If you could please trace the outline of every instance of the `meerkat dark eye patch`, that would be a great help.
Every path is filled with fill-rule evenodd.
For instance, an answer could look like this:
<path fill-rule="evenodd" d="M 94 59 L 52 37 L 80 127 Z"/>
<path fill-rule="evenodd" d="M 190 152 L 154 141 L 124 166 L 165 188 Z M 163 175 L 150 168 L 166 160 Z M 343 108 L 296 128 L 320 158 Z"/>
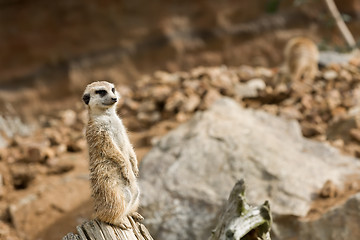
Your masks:
<path fill-rule="evenodd" d="M 83 99 L 84 102 L 87 106 L 89 104 L 90 98 L 90 94 L 84 94 L 82 99 Z"/>
<path fill-rule="evenodd" d="M 98 94 L 102 97 L 106 95 L 107 93 L 107 91 L 105 90 L 97 90 L 96 89 L 95 94 Z"/>
<path fill-rule="evenodd" d="M 115 88 L 112 88 L 112 92 L 115 93 Z"/>

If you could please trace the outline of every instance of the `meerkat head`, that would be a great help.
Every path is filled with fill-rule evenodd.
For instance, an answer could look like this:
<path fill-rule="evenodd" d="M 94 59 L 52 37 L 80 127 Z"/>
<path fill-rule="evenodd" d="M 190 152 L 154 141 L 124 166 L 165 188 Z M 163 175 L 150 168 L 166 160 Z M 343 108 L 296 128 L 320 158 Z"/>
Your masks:
<path fill-rule="evenodd" d="M 85 90 L 82 98 L 84 102 L 89 108 L 90 111 L 95 112 L 102 112 L 115 107 L 120 97 L 119 93 L 115 90 L 115 88 L 113 84 L 105 81 L 97 81 L 99 82 L 94 82 L 88 85 L 87 86 Z"/>

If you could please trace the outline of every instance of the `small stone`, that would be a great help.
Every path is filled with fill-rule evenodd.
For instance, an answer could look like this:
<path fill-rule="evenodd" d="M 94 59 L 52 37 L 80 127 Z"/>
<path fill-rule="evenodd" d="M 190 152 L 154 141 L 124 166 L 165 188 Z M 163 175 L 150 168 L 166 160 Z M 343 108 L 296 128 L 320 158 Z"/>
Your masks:
<path fill-rule="evenodd" d="M 331 145 L 338 148 L 343 148 L 345 144 L 344 145 L 344 140 L 342 139 L 337 139 L 332 141 L 331 140 Z"/>
<path fill-rule="evenodd" d="M 85 149 L 87 145 L 85 139 L 79 138 L 81 139 L 78 139 L 70 141 L 71 142 L 67 144 L 67 151 L 70 152 L 79 152 Z"/>
<path fill-rule="evenodd" d="M 239 67 L 237 71 L 237 74 L 240 79 L 240 81 L 245 82 L 252 78 L 254 78 L 256 75 L 254 68 L 246 65 L 243 65 Z"/>
<path fill-rule="evenodd" d="M 333 198 L 339 195 L 339 191 L 335 185 L 331 180 L 327 180 L 324 184 L 321 190 L 320 191 L 319 196 L 322 198 Z"/>
<path fill-rule="evenodd" d="M 176 85 L 180 83 L 180 76 L 176 74 L 172 74 L 162 71 L 157 71 L 154 73 L 154 77 L 159 81 L 157 82 L 168 85 Z"/>
<path fill-rule="evenodd" d="M 62 111 L 60 114 L 61 119 L 63 123 L 67 126 L 71 126 L 75 123 L 77 118 L 76 114 L 73 110 L 67 109 L 69 110 Z"/>
<path fill-rule="evenodd" d="M 45 133 L 47 136 L 49 140 L 51 146 L 55 146 L 61 144 L 62 140 L 63 142 L 63 137 L 59 131 L 56 131 L 52 129 L 48 128 L 49 129 L 46 129 Z"/>
<path fill-rule="evenodd" d="M 332 70 L 328 70 L 324 72 L 323 75 L 324 79 L 329 80 L 333 80 L 337 78 L 338 77 L 338 73 L 336 71 Z"/>
<path fill-rule="evenodd" d="M 311 109 L 313 106 L 313 99 L 311 95 L 309 94 L 305 94 L 301 99 L 301 104 L 307 109 Z"/>
<path fill-rule="evenodd" d="M 207 109 L 217 100 L 221 98 L 221 96 L 219 92 L 213 89 L 209 89 L 206 94 L 200 106 L 202 110 L 203 109 Z"/>
<path fill-rule="evenodd" d="M 295 119 L 299 120 L 302 119 L 302 115 L 300 111 L 296 108 L 291 106 L 287 106 L 289 107 L 280 108 L 280 115 L 287 118 L 291 119 Z"/>
<path fill-rule="evenodd" d="M 150 91 L 151 97 L 153 97 L 155 101 L 162 102 L 160 101 L 165 101 L 170 95 L 172 91 L 171 87 L 170 87 L 166 85 L 160 85 L 153 87 Z"/>
<path fill-rule="evenodd" d="M 56 157 L 57 156 L 58 156 L 66 152 L 67 150 L 67 146 L 65 144 L 61 144 L 59 145 L 55 148 Z"/>
<path fill-rule="evenodd" d="M 326 101 L 330 109 L 331 107 L 331 109 L 335 108 L 341 104 L 341 96 L 340 92 L 336 89 L 332 89 L 334 90 L 329 91 L 326 98 Z"/>
<path fill-rule="evenodd" d="M 262 67 L 257 67 L 255 70 L 256 75 L 259 76 L 263 77 L 270 78 L 274 76 L 274 72 L 270 69 Z"/>
<path fill-rule="evenodd" d="M 354 129 L 351 129 L 350 132 L 350 136 L 355 140 L 359 142 L 360 142 L 360 129 L 356 129 L 358 128 Z"/>
<path fill-rule="evenodd" d="M 43 150 L 43 154 L 44 160 L 48 161 L 50 159 L 54 158 L 56 155 L 56 153 L 54 149 L 50 148 L 47 148 Z"/>
<path fill-rule="evenodd" d="M 42 150 L 40 146 L 33 146 L 28 149 L 26 160 L 28 160 L 30 162 L 40 162 L 44 160 Z"/>
<path fill-rule="evenodd" d="M 178 91 L 173 94 L 173 95 L 168 98 L 165 104 L 165 110 L 171 112 L 175 111 L 176 110 L 185 102 L 185 98 L 184 94 Z"/>
<path fill-rule="evenodd" d="M 259 96 L 259 91 L 261 90 L 265 90 L 266 86 L 265 82 L 261 79 L 257 78 L 258 79 L 253 79 L 245 83 L 239 83 L 235 85 L 235 93 L 238 97 L 243 98 L 254 98 Z"/>
<path fill-rule="evenodd" d="M 189 115 L 186 114 L 182 112 L 179 112 L 175 117 L 176 121 L 180 122 L 184 122 L 188 120 L 189 119 Z"/>
<path fill-rule="evenodd" d="M 344 81 L 350 82 L 352 80 L 352 76 L 347 70 L 343 69 L 341 70 L 339 75 L 340 75 L 341 80 L 346 80 Z"/>
<path fill-rule="evenodd" d="M 266 104 L 262 106 L 262 109 L 271 114 L 276 115 L 278 114 L 278 109 L 280 108 L 276 105 L 272 104 Z"/>
<path fill-rule="evenodd" d="M 201 100 L 199 96 L 195 94 L 193 94 L 191 95 L 184 100 L 186 101 L 182 104 L 181 109 L 182 111 L 187 112 L 194 112 L 195 110 L 199 105 Z"/>
<path fill-rule="evenodd" d="M 130 110 L 134 111 L 138 111 L 140 104 L 140 103 L 129 98 L 128 98 L 124 100 L 124 106 L 128 107 Z"/>
<path fill-rule="evenodd" d="M 13 165 L 10 171 L 12 178 L 12 182 L 15 189 L 26 189 L 29 185 L 35 178 L 37 173 L 39 173 L 37 171 L 25 165 L 19 164 L 15 164 L 17 165 Z"/>
<path fill-rule="evenodd" d="M 47 173 L 48 174 L 52 175 L 61 174 L 68 172 L 74 169 L 74 164 L 68 163 L 64 163 L 66 164 L 56 164 L 51 166 Z"/>
<path fill-rule="evenodd" d="M 159 121 L 161 118 L 161 114 L 157 111 L 151 113 L 139 112 L 137 115 L 137 119 L 142 122 L 147 123 L 153 123 Z"/>
<path fill-rule="evenodd" d="M 321 132 L 318 127 L 317 124 L 306 123 L 302 123 L 301 126 L 301 128 L 303 136 L 308 137 L 308 138 L 316 136 L 320 134 Z"/>
<path fill-rule="evenodd" d="M 139 112 L 150 112 L 155 111 L 157 107 L 156 106 L 155 102 L 151 100 L 145 100 L 147 101 L 143 101 L 140 105 L 138 109 Z"/>
<path fill-rule="evenodd" d="M 331 113 L 334 118 L 338 118 L 345 117 L 347 113 L 346 109 L 342 107 L 337 107 L 333 109 L 332 108 Z"/>
<path fill-rule="evenodd" d="M 278 95 L 282 94 L 286 94 L 288 93 L 290 89 L 285 85 L 287 84 L 282 84 L 284 83 L 277 85 L 274 90 L 275 94 Z"/>

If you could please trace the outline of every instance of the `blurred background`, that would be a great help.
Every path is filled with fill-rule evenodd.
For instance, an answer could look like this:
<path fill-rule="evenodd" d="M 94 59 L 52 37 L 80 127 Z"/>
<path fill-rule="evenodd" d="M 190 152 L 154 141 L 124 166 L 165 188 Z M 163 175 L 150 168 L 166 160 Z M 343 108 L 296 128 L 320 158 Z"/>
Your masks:
<path fill-rule="evenodd" d="M 103 80 L 115 83 L 122 97 L 119 107 L 119 113 L 123 118 L 140 161 L 160 137 L 189 119 L 194 112 L 208 109 L 214 101 L 222 96 L 232 97 L 245 107 L 262 109 L 273 114 L 296 120 L 301 124 L 303 136 L 319 141 L 329 142 L 345 154 L 355 157 L 360 157 L 360 133 L 357 116 L 360 100 L 360 87 L 359 60 L 352 55 L 323 0 L 195 0 L 190 1 L 94 0 L 66 0 L 58 1 L 36 0 L 0 0 L 0 239 L 59 239 L 91 215 L 90 193 L 88 188 L 87 155 L 86 143 L 83 137 L 87 116 L 81 97 L 86 85 L 92 81 Z M 316 78 L 322 84 L 320 88 L 294 91 L 289 85 L 279 89 L 275 80 L 284 62 L 284 48 L 290 38 L 303 36 L 313 40 L 319 50 L 328 52 L 335 63 L 331 64 L 325 59 Z M 334 0 L 358 46 L 360 42 L 360 0 Z M 252 96 L 233 91 L 234 82 L 244 84 L 253 79 L 260 79 Z M 191 82 L 197 82 L 201 87 L 190 91 Z M 343 61 L 350 62 L 350 67 L 342 68 Z M 219 76 L 228 76 L 230 83 Z M 350 193 L 357 192 L 356 186 Z"/>

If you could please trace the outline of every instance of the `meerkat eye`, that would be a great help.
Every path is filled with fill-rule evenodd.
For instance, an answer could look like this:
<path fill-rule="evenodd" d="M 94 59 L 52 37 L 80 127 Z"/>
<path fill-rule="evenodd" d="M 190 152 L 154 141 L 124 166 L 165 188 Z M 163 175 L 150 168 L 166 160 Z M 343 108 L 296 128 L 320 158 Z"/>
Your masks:
<path fill-rule="evenodd" d="M 115 93 L 115 88 L 112 88 L 112 92 Z"/>
<path fill-rule="evenodd" d="M 98 94 L 102 97 L 106 95 L 107 93 L 107 91 L 105 90 L 97 90 L 96 89 L 95 94 Z"/>

